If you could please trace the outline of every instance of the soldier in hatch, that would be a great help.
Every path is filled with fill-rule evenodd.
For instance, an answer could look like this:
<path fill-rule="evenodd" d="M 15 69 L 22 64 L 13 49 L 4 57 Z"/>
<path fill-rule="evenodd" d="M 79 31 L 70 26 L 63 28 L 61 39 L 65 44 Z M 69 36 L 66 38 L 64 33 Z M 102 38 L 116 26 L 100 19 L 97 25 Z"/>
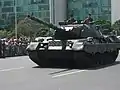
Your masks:
<path fill-rule="evenodd" d="M 76 21 L 73 16 L 74 15 L 70 15 L 70 18 L 66 21 L 71 24 L 75 22 Z"/>
<path fill-rule="evenodd" d="M 88 15 L 88 16 L 84 21 L 85 24 L 90 24 L 88 23 L 93 22 L 93 17 L 92 19 L 91 14 Z"/>

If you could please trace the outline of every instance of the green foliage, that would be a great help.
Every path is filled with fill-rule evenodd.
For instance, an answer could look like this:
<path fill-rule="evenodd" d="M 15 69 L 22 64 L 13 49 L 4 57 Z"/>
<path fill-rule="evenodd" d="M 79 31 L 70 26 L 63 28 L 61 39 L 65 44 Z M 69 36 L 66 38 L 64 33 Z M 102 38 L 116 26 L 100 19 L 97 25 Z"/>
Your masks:
<path fill-rule="evenodd" d="M 0 37 L 3 38 L 7 36 L 7 31 L 5 30 L 1 30 L 0 33 Z"/>
<path fill-rule="evenodd" d="M 43 36 L 47 36 L 49 31 L 49 28 L 48 28 L 43 25 L 31 20 L 27 19 L 25 20 L 21 20 L 18 24 L 18 31 L 19 35 L 23 35 L 29 37 L 34 37 Z"/>
<path fill-rule="evenodd" d="M 112 30 L 113 30 L 111 26 L 111 22 L 109 21 L 103 20 L 102 20 L 95 21 L 95 24 L 100 25 L 102 28 L 102 33 L 105 34 L 110 34 L 108 33 L 112 32 Z"/>
<path fill-rule="evenodd" d="M 111 27 L 111 22 L 106 20 L 99 20 L 95 22 L 96 24 L 101 26 L 102 28 L 102 33 L 106 35 L 110 34 L 113 30 L 112 25 Z"/>
<path fill-rule="evenodd" d="M 116 30 L 120 30 L 120 20 L 117 20 L 112 26 L 113 29 Z"/>
<path fill-rule="evenodd" d="M 120 20 L 117 20 L 112 26 L 111 23 L 112 22 L 103 20 L 99 20 L 95 22 L 96 24 L 101 25 L 104 29 L 108 29 L 109 30 L 103 32 L 113 32 L 115 35 L 117 32 L 117 35 L 120 35 Z"/>
<path fill-rule="evenodd" d="M 53 35 L 53 31 L 49 31 L 51 30 L 47 27 L 46 27 L 43 25 L 29 19 L 23 19 L 19 20 L 17 27 L 18 26 L 17 30 L 18 36 L 19 37 L 24 36 L 29 37 L 34 39 L 35 37 L 44 36 L 52 36 Z M 15 26 L 12 25 L 10 26 L 5 29 L 0 30 L 0 38 L 2 38 L 6 37 L 10 38 L 15 36 Z"/>
<path fill-rule="evenodd" d="M 12 30 L 7 32 L 7 37 L 10 38 L 15 36 L 15 30 Z"/>
<path fill-rule="evenodd" d="M 15 36 L 14 30 L 10 31 L 6 30 L 0 30 L 0 38 L 7 38 L 5 37 L 10 38 L 14 36 Z"/>
<path fill-rule="evenodd" d="M 120 20 L 117 20 L 112 26 L 112 27 L 114 31 L 114 34 L 116 31 L 117 35 L 120 35 Z"/>
<path fill-rule="evenodd" d="M 109 21 L 103 20 L 99 20 L 94 22 L 98 25 L 100 25 L 104 28 L 109 28 L 110 30 L 111 26 L 111 22 Z"/>

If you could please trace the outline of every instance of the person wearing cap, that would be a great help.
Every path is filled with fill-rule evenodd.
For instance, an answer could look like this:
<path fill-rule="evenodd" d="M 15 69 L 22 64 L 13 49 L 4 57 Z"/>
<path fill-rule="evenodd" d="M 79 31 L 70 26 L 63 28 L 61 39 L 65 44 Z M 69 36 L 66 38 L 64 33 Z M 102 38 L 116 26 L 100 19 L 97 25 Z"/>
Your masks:
<path fill-rule="evenodd" d="M 5 40 L 3 40 L 2 43 L 2 57 L 5 58 L 5 53 L 6 49 Z"/>
<path fill-rule="evenodd" d="M 91 14 L 88 15 L 88 16 L 84 21 L 85 24 L 90 24 L 88 23 L 93 22 L 93 17 L 92 19 Z"/>
<path fill-rule="evenodd" d="M 72 24 L 73 23 L 76 21 L 71 13 L 69 20 L 68 18 L 67 22 Z"/>
<path fill-rule="evenodd" d="M 0 57 L 2 57 L 2 40 L 0 38 Z"/>

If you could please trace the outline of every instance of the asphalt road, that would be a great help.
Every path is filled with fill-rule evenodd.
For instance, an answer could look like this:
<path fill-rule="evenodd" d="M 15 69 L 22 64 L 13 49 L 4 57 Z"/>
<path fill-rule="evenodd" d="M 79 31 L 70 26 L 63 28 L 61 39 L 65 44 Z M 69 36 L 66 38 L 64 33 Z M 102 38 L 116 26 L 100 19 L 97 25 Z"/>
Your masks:
<path fill-rule="evenodd" d="M 119 56 L 116 63 L 115 64 L 102 67 L 94 69 L 84 70 L 72 69 L 74 70 L 61 69 L 43 68 L 35 68 L 37 65 L 32 62 L 31 61 L 28 56 L 21 57 L 17 57 L 11 58 L 0 59 L 0 90 L 119 90 L 120 88 L 120 62 L 119 64 L 120 58 L 120 54 Z"/>

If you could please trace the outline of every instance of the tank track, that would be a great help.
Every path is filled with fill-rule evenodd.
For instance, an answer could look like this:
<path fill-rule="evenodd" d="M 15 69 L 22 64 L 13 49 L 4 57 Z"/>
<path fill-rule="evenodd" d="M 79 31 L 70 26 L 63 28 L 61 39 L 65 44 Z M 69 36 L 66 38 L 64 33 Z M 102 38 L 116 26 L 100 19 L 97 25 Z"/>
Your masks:
<path fill-rule="evenodd" d="M 115 62 L 117 58 L 119 52 L 117 49 L 116 51 L 110 52 L 101 53 L 97 53 L 93 55 L 85 52 L 83 51 L 29 51 L 29 56 L 31 60 L 42 68 L 88 68 L 97 67 L 102 65 L 111 64 Z"/>

